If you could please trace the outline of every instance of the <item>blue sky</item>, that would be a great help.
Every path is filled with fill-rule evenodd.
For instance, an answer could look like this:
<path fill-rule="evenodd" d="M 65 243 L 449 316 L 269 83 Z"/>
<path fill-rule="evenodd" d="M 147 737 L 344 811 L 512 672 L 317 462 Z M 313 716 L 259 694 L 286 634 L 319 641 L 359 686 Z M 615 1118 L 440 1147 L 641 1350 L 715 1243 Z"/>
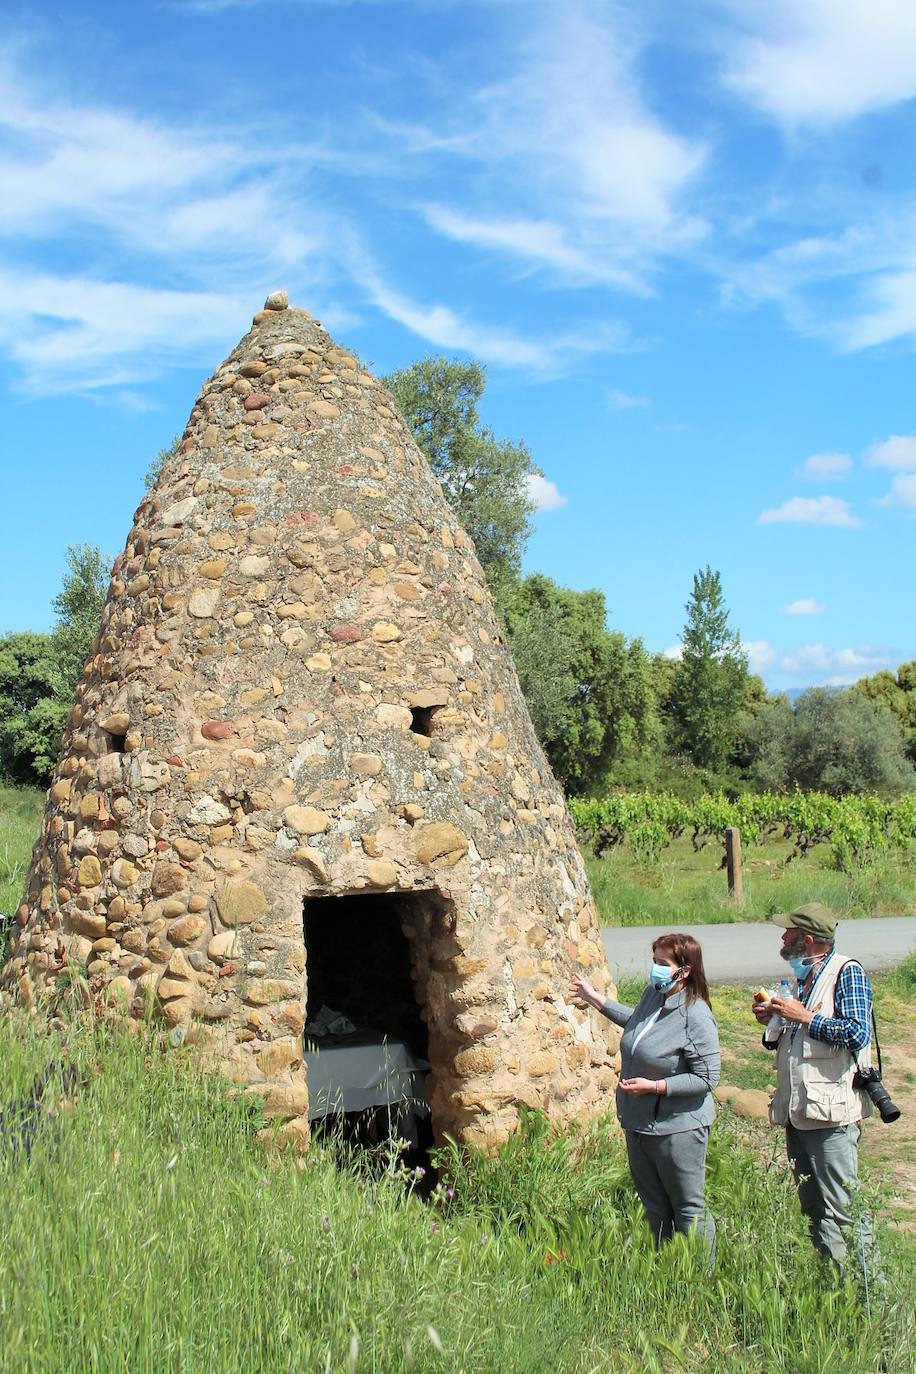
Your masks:
<path fill-rule="evenodd" d="M 572 586 L 603 589 L 612 627 L 674 652 L 694 571 L 707 562 L 720 569 L 733 621 L 771 687 L 847 681 L 916 656 L 912 595 L 916 509 L 916 162 L 916 6 L 905 0 L 643 0 L 638 4 L 469 0 L 138 0 L 74 5 L 8 2 L 0 53 L 0 466 L 0 630 L 48 628 L 69 542 L 122 547 L 150 458 L 182 428 L 199 386 L 244 333 L 267 291 L 283 286 L 378 372 L 432 353 L 471 354 L 489 364 L 484 417 L 497 433 L 526 440 L 545 478 L 526 564 Z"/>

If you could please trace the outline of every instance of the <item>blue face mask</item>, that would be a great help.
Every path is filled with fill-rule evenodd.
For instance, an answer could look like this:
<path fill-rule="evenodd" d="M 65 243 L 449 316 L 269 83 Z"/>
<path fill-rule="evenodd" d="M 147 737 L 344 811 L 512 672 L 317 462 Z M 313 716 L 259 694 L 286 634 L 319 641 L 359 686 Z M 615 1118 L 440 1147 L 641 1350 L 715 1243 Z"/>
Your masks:
<path fill-rule="evenodd" d="M 666 965 L 660 965 L 653 962 L 650 972 L 650 984 L 657 990 L 663 993 L 669 991 L 673 986 L 679 975 L 680 970 L 674 970 Z"/>
<path fill-rule="evenodd" d="M 807 978 L 810 968 L 807 956 L 796 955 L 789 958 L 788 961 L 796 977 L 799 982 L 804 982 Z"/>

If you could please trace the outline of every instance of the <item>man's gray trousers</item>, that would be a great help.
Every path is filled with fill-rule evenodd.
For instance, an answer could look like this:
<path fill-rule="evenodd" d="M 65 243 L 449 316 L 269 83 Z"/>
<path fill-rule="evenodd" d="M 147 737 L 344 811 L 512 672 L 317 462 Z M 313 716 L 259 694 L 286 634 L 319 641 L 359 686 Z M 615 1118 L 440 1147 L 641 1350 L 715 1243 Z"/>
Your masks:
<path fill-rule="evenodd" d="M 801 1209 L 807 1219 L 813 1243 L 818 1252 L 842 1265 L 847 1255 L 847 1235 L 852 1230 L 862 1252 L 857 1258 L 860 1262 L 871 1241 L 871 1225 L 864 1213 L 854 1223 L 851 1194 L 858 1176 L 858 1147 L 861 1131 L 859 1123 L 800 1131 L 791 1125 L 786 1126 L 787 1155 L 795 1177 Z"/>

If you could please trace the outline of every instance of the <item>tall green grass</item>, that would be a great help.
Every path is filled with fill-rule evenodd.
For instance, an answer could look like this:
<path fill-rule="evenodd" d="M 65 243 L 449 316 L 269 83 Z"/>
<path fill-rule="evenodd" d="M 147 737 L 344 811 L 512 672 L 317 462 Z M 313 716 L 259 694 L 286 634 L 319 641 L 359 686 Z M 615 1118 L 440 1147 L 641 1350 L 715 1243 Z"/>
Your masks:
<path fill-rule="evenodd" d="M 0 1174 L 0 1340 L 3 1374 L 295 1374 L 452 1371 L 456 1374 L 666 1374 L 679 1369 L 717 1374 L 820 1374 L 827 1370 L 910 1372 L 913 1366 L 913 1248 L 900 1239 L 885 1252 L 886 1288 L 865 1304 L 855 1281 L 839 1282 L 815 1262 L 778 1149 L 769 1168 L 741 1146 L 727 1118 L 716 1126 L 710 1160 L 710 1199 L 719 1221 L 719 1260 L 710 1276 L 692 1245 L 678 1241 L 656 1256 L 638 1213 L 616 1129 L 606 1119 L 581 1132 L 551 1133 L 538 1115 L 493 1159 L 445 1151 L 433 1200 L 422 1204 L 393 1160 L 379 1178 L 337 1167 L 332 1152 L 316 1147 L 304 1160 L 263 1148 L 254 1107 L 176 1052 L 161 1053 L 155 1042 L 75 1020 L 61 1028 L 62 1042 L 16 1012 L 0 1019 L 0 1103 L 5 1104 Z M 37 1071 L 56 1058 L 77 1066 L 83 1079 L 73 1108 L 45 1121 L 29 1158 L 12 1148 L 9 1102 L 27 1091 Z"/>
<path fill-rule="evenodd" d="M 38 835 L 45 794 L 35 788 L 16 788 L 0 785 L 0 912 L 12 914 L 21 900 L 32 847 Z M 4 953 L 0 944 L 0 959 Z"/>

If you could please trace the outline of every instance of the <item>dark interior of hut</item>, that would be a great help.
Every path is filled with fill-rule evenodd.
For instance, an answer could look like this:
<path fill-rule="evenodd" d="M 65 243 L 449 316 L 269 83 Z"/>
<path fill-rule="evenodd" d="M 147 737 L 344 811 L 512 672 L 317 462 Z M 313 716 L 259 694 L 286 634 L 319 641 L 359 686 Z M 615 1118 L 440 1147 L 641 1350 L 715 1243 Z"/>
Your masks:
<path fill-rule="evenodd" d="M 399 1157 L 406 1167 L 426 1168 L 433 1137 L 426 1087 L 429 1069 L 427 1028 L 421 1013 L 425 992 L 416 969 L 423 964 L 411 947 L 429 928 L 433 893 L 356 894 L 305 901 L 303 912 L 307 991 L 305 1042 L 312 1132 L 340 1146 L 344 1154 L 368 1148 L 390 1156 L 392 1141 L 407 1142 Z"/>

